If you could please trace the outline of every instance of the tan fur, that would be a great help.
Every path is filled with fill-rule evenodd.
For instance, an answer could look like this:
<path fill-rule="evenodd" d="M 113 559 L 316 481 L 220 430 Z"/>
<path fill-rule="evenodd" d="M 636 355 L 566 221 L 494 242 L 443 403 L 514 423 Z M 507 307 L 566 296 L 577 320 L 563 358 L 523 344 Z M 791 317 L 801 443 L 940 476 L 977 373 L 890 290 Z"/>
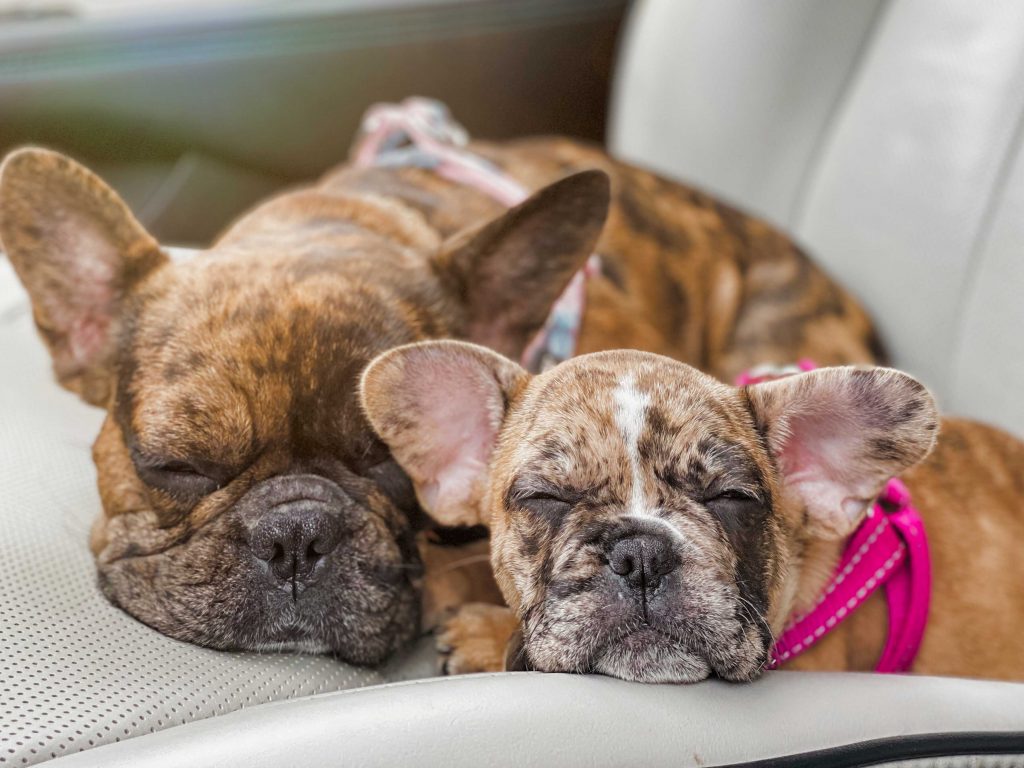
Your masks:
<path fill-rule="evenodd" d="M 605 275 L 591 282 L 578 353 L 617 348 L 641 349 L 671 356 L 729 381 L 745 369 L 766 362 L 787 363 L 806 356 L 824 365 L 880 362 L 882 354 L 868 318 L 857 302 L 834 283 L 779 230 L 697 190 L 677 184 L 612 159 L 593 147 L 562 139 L 536 139 L 501 145 L 481 145 L 478 149 L 533 188 L 573 169 L 600 168 L 612 178 L 612 208 L 597 251 L 606 261 Z"/>
<path fill-rule="evenodd" d="M 423 626 L 430 629 L 440 627 L 460 606 L 476 604 L 500 605 L 503 600 L 491 573 L 489 543 L 486 539 L 459 546 L 445 546 L 432 542 L 428 535 L 420 536 L 419 548 L 425 572 L 423 588 L 424 595 Z"/>
<path fill-rule="evenodd" d="M 933 599 L 927 631 L 913 670 L 918 673 L 1012 680 L 1024 680 L 1024 660 L 1020 652 L 1020 638 L 1024 630 L 1024 577 L 1020 565 L 1020 543 L 1024 541 L 1024 443 L 996 428 L 960 419 L 944 419 L 936 449 L 924 462 L 907 472 L 903 477 L 926 523 L 933 568 Z M 790 664 L 789 668 L 813 670 L 847 669 L 863 671 L 873 669 L 884 642 L 887 618 L 883 596 L 876 595 L 825 641 Z M 837 546 L 824 546 L 806 566 L 807 571 L 830 573 L 839 556 Z M 817 586 L 809 582 L 798 599 L 809 601 Z"/>
<path fill-rule="evenodd" d="M 457 611 L 442 624 L 437 636 L 437 645 L 440 656 L 440 671 L 444 674 L 464 674 L 489 671 L 501 671 L 505 665 L 506 646 L 518 626 L 518 620 L 513 612 L 501 605 L 481 602 L 471 602 L 459 606 Z"/>
<path fill-rule="evenodd" d="M 477 497 L 481 521 L 491 526 L 494 571 L 510 610 L 504 617 L 488 608 L 486 626 L 475 604 L 447 621 L 446 648 L 464 672 L 501 669 L 509 637 L 498 631 L 512 615 L 525 621 L 526 648 L 534 668 L 568 671 L 602 661 L 585 647 L 604 631 L 611 598 L 566 589 L 577 579 L 603 578 L 608 560 L 590 556 L 594 537 L 620 526 L 635 497 L 637 483 L 661 530 L 669 524 L 691 551 L 674 602 L 684 605 L 689 581 L 706 593 L 736 594 L 729 573 L 756 556 L 763 585 L 762 627 L 779 633 L 788 616 L 810 606 L 834 572 L 846 536 L 860 519 L 835 516 L 874 498 L 890 475 L 901 473 L 927 526 L 933 562 L 932 609 L 925 638 L 913 672 L 1024 680 L 1024 658 L 1017 651 L 1024 626 L 1024 575 L 1017 552 L 1024 533 L 1024 443 L 991 427 L 956 419 L 945 419 L 934 451 L 935 410 L 927 391 L 907 375 L 885 370 L 826 369 L 740 390 L 719 384 L 683 365 L 649 355 L 622 352 L 583 356 L 538 377 L 502 375 L 483 398 L 506 403 L 501 427 L 480 471 L 485 480 Z M 404 399 L 447 380 L 441 359 L 471 360 L 487 369 L 506 368 L 508 363 L 456 342 L 435 342 L 392 350 L 371 364 L 362 384 L 370 421 L 386 437 L 400 461 L 416 455 L 407 446 L 431 438 L 429 419 L 397 429 L 390 421 L 396 388 Z M 792 669 L 871 670 L 881 651 L 887 623 L 883 598 L 876 595 L 818 646 L 789 664 Z M 759 484 L 771 500 L 750 539 L 716 540 L 710 502 L 701 501 L 701 471 L 710 478 L 731 476 L 728 485 Z M 846 488 L 844 506 L 833 508 L 790 479 L 793 439 L 821 430 L 831 452 L 837 438 L 846 446 L 834 473 Z M 598 670 L 634 679 L 698 679 L 710 669 L 668 655 L 623 659 Z M 626 380 L 643 400 L 647 420 L 638 437 L 643 466 L 632 475 L 628 447 L 616 425 L 617 394 Z M 725 657 L 709 664 L 718 674 L 743 680 L 755 674 L 766 658 L 767 646 L 752 643 L 740 658 L 758 662 L 752 666 Z M 546 615 L 560 616 L 558 653 L 543 644 L 552 625 L 536 618 L 540 605 Z M 730 625 L 709 603 L 704 623 Z M 723 459 L 726 445 L 737 446 L 733 459 Z M 465 399 L 466 409 L 482 407 L 472 398 Z"/>

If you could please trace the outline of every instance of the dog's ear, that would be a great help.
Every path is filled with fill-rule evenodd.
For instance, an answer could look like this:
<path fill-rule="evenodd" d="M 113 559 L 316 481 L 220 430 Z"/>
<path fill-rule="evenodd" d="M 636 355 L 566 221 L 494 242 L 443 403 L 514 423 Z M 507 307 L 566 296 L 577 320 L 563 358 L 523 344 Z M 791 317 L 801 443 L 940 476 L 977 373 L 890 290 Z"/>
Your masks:
<path fill-rule="evenodd" d="M 456 341 L 435 341 L 402 346 L 382 354 L 367 367 L 361 379 L 361 402 L 372 426 L 389 447 L 396 460 L 411 477 L 421 506 L 442 525 L 474 525 L 487 522 L 482 503 L 488 472 L 488 465 L 510 402 L 530 376 L 515 363 L 483 347 Z"/>
<path fill-rule="evenodd" d="M 847 536 L 857 526 L 887 480 L 922 460 L 931 450 L 938 432 L 938 418 L 933 398 L 923 385 L 908 375 L 888 368 L 825 368 L 745 388 L 754 417 L 781 472 L 786 492 L 794 494 L 805 505 L 810 534 L 816 538 L 837 539 Z"/>
<path fill-rule="evenodd" d="M 63 155 L 43 149 L 27 148 L 11 152 L 0 167 L 0 242 L 31 298 L 35 322 L 51 353 L 55 374 L 60 383 L 94 405 L 104 405 L 110 397 L 121 306 L 128 292 L 147 274 L 167 260 L 155 241 L 141 226 L 118 196 L 94 174 Z"/>
<path fill-rule="evenodd" d="M 446 287 L 465 310 L 465 337 L 517 360 L 542 327 L 554 303 L 577 271 L 582 268 L 599 239 L 609 208 L 609 178 L 602 170 L 588 170 L 564 178 L 536 192 L 528 199 L 492 221 L 456 235 L 444 244 L 434 263 Z"/>

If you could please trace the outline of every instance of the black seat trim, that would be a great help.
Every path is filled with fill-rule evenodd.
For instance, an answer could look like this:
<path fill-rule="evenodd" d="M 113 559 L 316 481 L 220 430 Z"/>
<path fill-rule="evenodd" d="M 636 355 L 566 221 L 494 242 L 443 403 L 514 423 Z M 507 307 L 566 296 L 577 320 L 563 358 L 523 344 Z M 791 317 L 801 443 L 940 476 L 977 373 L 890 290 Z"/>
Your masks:
<path fill-rule="evenodd" d="M 967 732 L 954 733 L 917 734 L 858 742 L 820 750 L 747 762 L 730 764 L 719 768 L 815 768 L 826 765 L 830 768 L 849 768 L 878 765 L 895 761 L 925 758 L 991 755 L 1024 755 L 1024 732 Z"/>

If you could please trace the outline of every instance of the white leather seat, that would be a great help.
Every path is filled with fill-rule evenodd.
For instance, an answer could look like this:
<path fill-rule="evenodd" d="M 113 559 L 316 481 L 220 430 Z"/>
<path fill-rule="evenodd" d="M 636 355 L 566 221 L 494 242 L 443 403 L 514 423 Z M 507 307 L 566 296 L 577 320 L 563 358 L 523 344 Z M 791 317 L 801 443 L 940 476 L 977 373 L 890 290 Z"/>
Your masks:
<path fill-rule="evenodd" d="M 907 768 L 1019 768 L 1024 765 L 1024 735 L 1019 732 L 1024 700 L 1024 686 L 945 679 L 778 673 L 746 686 L 713 681 L 699 686 L 639 685 L 602 677 L 516 673 L 436 679 L 329 694 L 248 709 L 60 759 L 54 768 L 281 768 L 285 766 L 435 766 L 477 768 L 481 766 L 622 767 L 740 766 L 785 768 L 895 764 L 894 758 L 920 759 L 898 764 Z M 932 760 L 935 755 L 960 756 Z"/>
<path fill-rule="evenodd" d="M 946 411 L 983 419 L 1024 436 L 1024 301 L 1024 158 L 1020 151 L 1024 137 L 1024 5 L 1014 0 L 694 0 L 643 0 L 633 14 L 615 89 L 610 145 L 620 156 L 708 188 L 786 227 L 843 283 L 854 291 L 874 314 L 896 365 L 921 377 L 935 391 Z"/>

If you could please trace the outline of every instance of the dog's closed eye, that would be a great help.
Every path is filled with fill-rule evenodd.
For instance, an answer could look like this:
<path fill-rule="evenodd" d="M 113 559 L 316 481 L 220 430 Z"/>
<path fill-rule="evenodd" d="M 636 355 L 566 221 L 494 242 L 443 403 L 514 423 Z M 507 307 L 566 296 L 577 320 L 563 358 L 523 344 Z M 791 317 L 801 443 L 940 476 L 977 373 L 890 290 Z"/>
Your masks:
<path fill-rule="evenodd" d="M 166 492 L 176 498 L 188 498 L 208 495 L 220 487 L 219 481 L 203 474 L 194 468 L 179 462 L 172 462 L 164 465 L 140 468 L 139 475 L 144 482 L 153 487 Z"/>
<path fill-rule="evenodd" d="M 162 491 L 176 499 L 185 501 L 200 498 L 216 491 L 225 484 L 228 474 L 223 468 L 204 462 L 200 464 L 177 459 L 163 459 L 143 454 L 137 450 L 132 450 L 132 459 L 141 480 L 152 488 Z"/>
<path fill-rule="evenodd" d="M 738 488 L 727 488 L 712 491 L 700 502 L 717 517 L 727 532 L 749 529 L 757 524 L 763 519 L 764 509 L 764 502 L 756 495 L 746 490 Z"/>
<path fill-rule="evenodd" d="M 761 500 L 754 495 L 742 489 L 726 489 L 721 491 L 717 491 L 710 495 L 705 497 L 703 501 L 703 504 L 729 502 L 758 502 Z"/>
<path fill-rule="evenodd" d="M 522 477 L 510 487 L 505 500 L 507 507 L 518 507 L 541 519 L 556 523 L 573 508 L 580 499 L 581 494 L 577 491 L 553 486 L 547 481 L 533 477 Z"/>
<path fill-rule="evenodd" d="M 544 519 L 557 520 L 566 514 L 573 506 L 572 502 L 554 494 L 546 493 L 536 493 L 516 499 L 518 504 L 533 514 Z"/>

